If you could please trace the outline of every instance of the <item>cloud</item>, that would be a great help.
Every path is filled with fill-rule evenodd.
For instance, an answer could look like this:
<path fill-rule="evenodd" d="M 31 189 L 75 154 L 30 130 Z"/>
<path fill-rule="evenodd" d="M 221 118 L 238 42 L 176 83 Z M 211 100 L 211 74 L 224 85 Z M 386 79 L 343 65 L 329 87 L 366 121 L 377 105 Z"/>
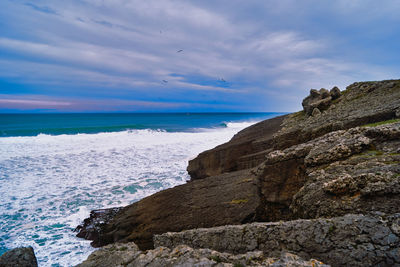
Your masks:
<path fill-rule="evenodd" d="M 364 2 L 360 1 L 339 1 L 329 2 L 310 0 L 301 3 L 293 0 L 271 1 L 183 1 L 169 0 L 129 1 L 75 0 L 58 2 L 43 0 L 33 3 L 17 0 L 0 2 L 0 23 L 4 26 L 0 38 L 0 80 L 32 86 L 37 94 L 56 95 L 63 97 L 79 94 L 94 98 L 100 97 L 153 100 L 160 98 L 173 103 L 182 102 L 191 103 L 195 101 L 225 103 L 232 105 L 244 104 L 248 110 L 260 110 L 281 111 L 276 103 L 279 95 L 291 95 L 287 99 L 287 109 L 294 109 L 311 87 L 328 87 L 334 84 L 345 85 L 354 81 L 394 78 L 399 63 L 386 64 L 384 58 L 390 56 L 393 62 L 397 62 L 396 49 L 384 41 L 382 46 L 369 35 L 374 29 L 374 35 L 396 43 L 398 30 L 391 33 L 388 27 L 396 18 L 400 5 L 389 1 L 381 5 L 371 1 Z M 229 81 L 229 85 L 217 82 L 221 77 Z M 372 6 L 377 12 L 368 11 Z"/>
<path fill-rule="evenodd" d="M 36 11 L 37 11 L 49 14 L 57 15 L 58 13 L 54 10 L 51 8 L 47 6 L 39 6 L 32 3 L 25 3 L 24 5 L 29 7 L 35 10 Z"/>

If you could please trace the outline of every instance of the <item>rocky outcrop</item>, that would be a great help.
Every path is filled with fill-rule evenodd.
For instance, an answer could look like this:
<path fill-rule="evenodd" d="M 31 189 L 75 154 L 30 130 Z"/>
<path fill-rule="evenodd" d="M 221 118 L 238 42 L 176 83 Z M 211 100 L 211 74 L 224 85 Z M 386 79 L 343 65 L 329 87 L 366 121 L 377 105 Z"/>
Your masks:
<path fill-rule="evenodd" d="M 342 92 L 340 97 L 334 98 L 335 90 L 330 91 L 331 104 L 317 116 L 308 116 L 304 111 L 279 117 L 256 124 L 238 133 L 227 143 L 202 153 L 195 159 L 190 162 L 188 169 L 193 181 L 186 184 L 162 191 L 118 211 L 109 222 L 99 225 L 91 235 L 96 237 L 94 245 L 101 246 L 116 242 L 136 242 L 141 249 L 153 249 L 153 235 L 203 227 L 212 227 L 224 225 L 237 225 L 247 223 L 343 216 L 350 213 L 357 214 L 368 214 L 372 212 L 383 212 L 389 215 L 400 212 L 400 168 L 399 148 L 400 144 L 400 121 L 396 118 L 400 105 L 400 81 L 384 81 L 378 82 L 355 83 Z M 294 228 L 286 233 L 290 236 L 300 229 Z M 328 94 L 324 91 L 320 94 Z"/>
<path fill-rule="evenodd" d="M 388 80 L 377 82 L 361 82 L 350 85 L 342 92 L 340 98 L 333 99 L 326 110 L 321 110 L 321 114 L 317 116 L 309 116 L 303 111 L 260 122 L 238 133 L 229 142 L 202 153 L 196 158 L 189 162 L 188 171 L 192 180 L 199 179 L 228 172 L 251 168 L 257 166 L 264 161 L 264 156 L 274 150 L 280 150 L 309 141 L 332 131 L 349 129 L 358 126 L 399 117 L 400 97 L 400 80 Z M 335 95 L 334 87 L 329 94 Z"/>
<path fill-rule="evenodd" d="M 285 251 L 290 251 L 306 259 L 316 258 L 333 266 L 398 266 L 400 262 L 400 213 L 389 216 L 382 213 L 367 215 L 349 215 L 328 219 L 300 220 L 271 223 L 255 223 L 243 225 L 227 226 L 189 230 L 177 233 L 165 233 L 154 237 L 155 245 L 171 248 L 182 244 L 197 248 L 207 248 L 222 252 L 237 254 L 252 251 L 261 251 L 268 257 L 274 257 Z"/>
<path fill-rule="evenodd" d="M 120 267 L 124 266 L 129 267 L 150 267 L 189 266 L 216 267 L 251 266 L 271 266 L 280 267 L 287 266 L 322 267 L 329 266 L 313 259 L 306 261 L 295 255 L 290 253 L 284 252 L 277 258 L 270 257 L 266 257 L 264 253 L 260 251 L 247 252 L 243 254 L 234 255 L 227 253 L 223 253 L 208 249 L 194 249 L 185 245 L 180 245 L 174 248 L 158 247 L 155 249 L 144 252 L 139 250 L 137 246 L 133 243 L 128 243 L 124 244 L 117 244 L 109 245 L 91 254 L 87 260 L 76 267 Z"/>
<path fill-rule="evenodd" d="M 127 242 L 134 241 L 142 249 L 149 249 L 153 247 L 152 238 L 154 234 L 200 227 L 210 227 L 220 225 L 245 223 L 254 220 L 255 211 L 260 204 L 257 181 L 250 171 L 245 170 L 238 172 L 230 173 L 207 179 L 189 183 L 159 192 L 121 210 L 112 221 L 107 224 L 101 224 L 94 241 L 94 246 L 102 246 L 117 241 Z"/>
<path fill-rule="evenodd" d="M 34 251 L 32 247 L 19 247 L 21 248 L 16 248 L 6 252 L 2 255 L 0 257 L 0 267 L 36 267 L 38 266 L 36 257 L 35 256 Z"/>

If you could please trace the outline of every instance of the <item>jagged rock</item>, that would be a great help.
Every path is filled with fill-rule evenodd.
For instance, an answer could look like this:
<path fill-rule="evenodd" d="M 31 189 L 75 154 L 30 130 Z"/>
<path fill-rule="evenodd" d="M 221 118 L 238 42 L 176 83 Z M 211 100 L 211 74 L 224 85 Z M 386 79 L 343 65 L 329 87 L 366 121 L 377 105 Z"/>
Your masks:
<path fill-rule="evenodd" d="M 77 237 L 84 238 L 89 240 L 93 240 L 92 245 L 96 247 L 98 242 L 102 227 L 110 221 L 123 207 L 115 207 L 113 208 L 94 210 L 90 212 L 90 217 L 84 220 L 82 225 L 77 226 L 74 231 L 78 232 Z"/>
<path fill-rule="evenodd" d="M 254 251 L 236 255 L 214 251 L 209 249 L 194 249 L 185 245 L 179 245 L 174 248 L 158 247 L 155 249 L 143 252 L 139 250 L 134 243 L 109 245 L 94 252 L 89 256 L 87 260 L 76 266 L 79 267 L 146 267 L 191 266 L 214 267 L 255 266 L 293 266 L 324 267 L 330 266 L 313 259 L 306 261 L 302 259 L 298 256 L 287 252 L 282 252 L 278 258 L 266 257 L 262 251 Z"/>
<path fill-rule="evenodd" d="M 36 257 L 35 256 L 34 251 L 32 247 L 23 247 L 19 248 L 16 248 L 6 252 L 2 255 L 0 257 L 0 267 L 36 267 L 38 266 Z"/>
<path fill-rule="evenodd" d="M 310 95 L 303 100 L 302 105 L 306 114 L 311 115 L 316 107 L 319 110 L 324 110 L 328 108 L 331 103 L 332 98 L 330 93 L 327 89 L 323 88 L 322 87 L 319 91 L 319 92 L 314 89 L 310 89 Z"/>
<path fill-rule="evenodd" d="M 341 96 L 341 92 L 339 88 L 335 86 L 336 87 L 333 87 L 330 91 L 330 95 L 332 98 L 332 100 L 336 100 L 337 99 Z"/>
<path fill-rule="evenodd" d="M 197 248 L 207 248 L 222 252 L 234 253 L 241 253 L 251 251 L 262 251 L 268 257 L 279 255 L 284 250 L 288 250 L 304 258 L 316 258 L 334 266 L 392 266 L 400 263 L 400 239 L 397 232 L 392 230 L 394 225 L 398 230 L 400 214 L 389 216 L 382 213 L 367 215 L 349 215 L 328 219 L 300 220 L 270 223 L 255 223 L 243 225 L 227 226 L 189 230 L 176 233 L 165 233 L 154 237 L 155 246 L 175 247 L 182 244 Z"/>
<path fill-rule="evenodd" d="M 305 159 L 307 170 L 306 181 L 304 185 L 294 196 L 290 208 L 293 213 L 294 217 L 312 218 L 337 216 L 352 212 L 363 213 L 376 210 L 391 213 L 398 212 L 400 203 L 400 155 L 397 150 L 400 145 L 400 122 L 374 127 L 351 129 L 341 134 L 343 138 L 338 140 L 331 139 L 330 143 L 316 145 L 308 154 Z M 336 131 L 327 135 L 336 135 Z M 320 138 L 319 143 L 325 138 Z"/>
<path fill-rule="evenodd" d="M 321 112 L 318 108 L 314 108 L 311 115 L 314 117 L 320 115 L 321 113 Z"/>

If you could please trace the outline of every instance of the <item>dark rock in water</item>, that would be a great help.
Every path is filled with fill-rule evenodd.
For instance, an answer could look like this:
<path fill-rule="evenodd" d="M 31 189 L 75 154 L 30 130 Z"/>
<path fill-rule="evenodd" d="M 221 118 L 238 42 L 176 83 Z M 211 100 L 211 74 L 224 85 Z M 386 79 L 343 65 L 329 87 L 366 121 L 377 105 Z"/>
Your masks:
<path fill-rule="evenodd" d="M 0 257 L 0 267 L 36 267 L 38 266 L 36 257 L 35 256 L 34 251 L 32 247 L 22 247 L 20 248 L 16 248 L 6 252 L 2 255 Z"/>
<path fill-rule="evenodd" d="M 238 254 L 253 251 L 262 251 L 266 257 L 276 257 L 284 251 L 289 251 L 300 256 L 305 259 L 316 258 L 333 266 L 400 266 L 400 248 L 399 227 L 400 214 L 389 215 L 382 214 L 356 215 L 349 214 L 345 216 L 328 219 L 298 220 L 284 222 L 266 223 L 254 223 L 250 224 L 197 229 L 184 231 L 177 233 L 165 233 L 154 237 L 155 246 L 162 246 L 172 248 L 181 245 L 186 245 L 196 249 L 205 248 L 227 253 Z"/>
<path fill-rule="evenodd" d="M 90 212 L 90 217 L 84 220 L 82 225 L 77 226 L 74 231 L 78 232 L 77 237 L 84 238 L 89 240 L 93 240 L 92 244 L 95 248 L 99 240 L 99 236 L 102 231 L 102 227 L 110 221 L 123 207 L 114 207 L 116 208 L 102 209 L 94 210 Z"/>

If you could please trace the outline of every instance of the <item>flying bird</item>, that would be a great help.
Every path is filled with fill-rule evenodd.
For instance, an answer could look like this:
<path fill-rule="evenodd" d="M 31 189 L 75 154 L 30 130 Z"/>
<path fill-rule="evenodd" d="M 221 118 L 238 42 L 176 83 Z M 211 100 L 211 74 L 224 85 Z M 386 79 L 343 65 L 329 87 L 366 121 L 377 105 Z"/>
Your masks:
<path fill-rule="evenodd" d="M 183 50 L 181 49 L 176 52 L 178 53 L 183 52 Z"/>
<path fill-rule="evenodd" d="M 168 81 L 166 80 L 161 80 L 165 83 L 168 83 Z"/>
<path fill-rule="evenodd" d="M 223 82 L 225 82 L 227 81 L 222 78 L 218 79 Z"/>

